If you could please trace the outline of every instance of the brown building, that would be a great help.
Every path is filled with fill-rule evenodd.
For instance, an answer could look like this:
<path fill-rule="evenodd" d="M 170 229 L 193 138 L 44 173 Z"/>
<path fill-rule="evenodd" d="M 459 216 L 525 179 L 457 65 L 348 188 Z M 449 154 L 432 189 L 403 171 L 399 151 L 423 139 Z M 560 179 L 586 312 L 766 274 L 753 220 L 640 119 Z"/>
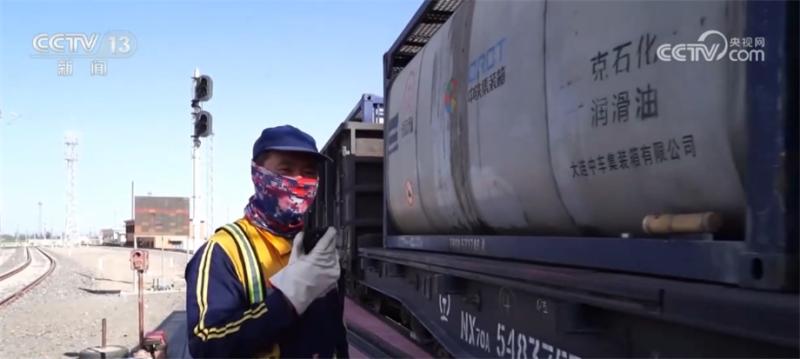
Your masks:
<path fill-rule="evenodd" d="M 134 202 L 134 219 L 126 221 L 126 246 L 133 246 L 133 239 L 135 238 L 139 247 L 147 248 L 184 249 L 190 235 L 189 198 L 183 197 L 170 197 L 136 196 Z"/>

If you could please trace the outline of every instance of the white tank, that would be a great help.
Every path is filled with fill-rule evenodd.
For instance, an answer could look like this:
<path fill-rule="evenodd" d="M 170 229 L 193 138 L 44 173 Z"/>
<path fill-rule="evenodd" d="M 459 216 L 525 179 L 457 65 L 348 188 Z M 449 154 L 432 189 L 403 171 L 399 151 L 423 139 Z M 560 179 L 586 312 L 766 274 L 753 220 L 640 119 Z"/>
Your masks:
<path fill-rule="evenodd" d="M 744 160 L 745 64 L 729 61 L 667 62 L 657 59 L 657 48 L 663 44 L 697 43 L 700 35 L 709 30 L 717 30 L 729 38 L 742 36 L 744 2 L 586 2 L 560 1 L 548 3 L 546 55 L 549 130 L 552 164 L 564 203 L 579 226 L 608 234 L 623 232 L 640 233 L 643 216 L 654 213 L 687 213 L 705 211 L 721 211 L 729 223 L 741 218 L 744 208 L 744 193 L 736 163 Z M 722 44 L 722 39 L 714 35 L 705 42 Z"/>
<path fill-rule="evenodd" d="M 657 60 L 656 50 L 662 44 L 697 43 L 700 35 L 709 30 L 719 31 L 707 36 L 706 43 L 722 45 L 721 36 L 740 38 L 744 23 L 743 4 L 719 2 L 586 2 L 466 1 L 392 83 L 388 99 L 387 148 L 387 191 L 390 216 L 400 231 L 407 234 L 466 233 L 538 234 L 574 235 L 581 233 L 616 235 L 623 232 L 640 233 L 645 214 L 720 211 L 729 222 L 743 218 L 744 196 L 740 177 L 746 146 L 744 138 L 745 65 L 728 60 L 687 62 Z"/>
<path fill-rule="evenodd" d="M 391 212 L 402 219 L 404 231 L 412 232 L 429 232 L 432 225 L 424 213 L 418 210 L 419 206 L 419 184 L 417 172 L 417 161 L 416 138 L 409 135 L 409 131 L 417 132 L 407 127 L 414 124 L 413 120 L 417 115 L 417 98 L 419 90 L 419 75 L 421 59 L 420 53 L 398 74 L 390 91 L 389 96 L 395 99 L 394 104 L 391 108 L 386 107 L 387 113 L 384 136 L 384 140 L 386 144 L 386 153 L 384 159 L 387 166 L 391 166 L 390 175 L 386 177 L 386 186 L 394 190 L 385 191 Z"/>

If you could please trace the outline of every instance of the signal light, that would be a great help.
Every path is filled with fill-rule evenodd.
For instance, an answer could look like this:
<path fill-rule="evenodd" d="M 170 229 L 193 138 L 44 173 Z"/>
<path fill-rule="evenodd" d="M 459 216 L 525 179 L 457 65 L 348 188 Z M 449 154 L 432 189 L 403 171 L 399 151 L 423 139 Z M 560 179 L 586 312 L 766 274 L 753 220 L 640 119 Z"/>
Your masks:
<path fill-rule="evenodd" d="M 195 120 L 194 125 L 194 138 L 206 137 L 210 136 L 213 132 L 212 131 L 212 116 L 209 112 L 205 111 L 201 111 L 194 113 Z"/>
<path fill-rule="evenodd" d="M 213 94 L 213 82 L 210 76 L 206 75 L 203 75 L 196 78 L 194 93 L 193 106 L 199 102 L 203 102 L 207 101 L 211 99 Z"/>

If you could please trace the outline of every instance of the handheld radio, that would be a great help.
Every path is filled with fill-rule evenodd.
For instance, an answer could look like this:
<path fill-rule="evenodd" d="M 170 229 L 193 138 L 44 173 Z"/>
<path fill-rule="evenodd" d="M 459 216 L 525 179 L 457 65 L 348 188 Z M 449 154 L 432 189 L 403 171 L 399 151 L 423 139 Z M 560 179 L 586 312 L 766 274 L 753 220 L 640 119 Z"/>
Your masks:
<path fill-rule="evenodd" d="M 321 238 L 326 232 L 328 228 L 309 228 L 305 230 L 303 247 L 306 254 L 310 253 L 310 252 Z"/>
<path fill-rule="evenodd" d="M 306 226 L 304 229 L 303 248 L 306 254 L 310 253 L 311 251 L 317 243 L 326 232 L 328 227 L 317 227 L 317 221 L 312 221 L 313 214 L 313 210 L 310 209 L 305 215 L 304 222 Z"/>

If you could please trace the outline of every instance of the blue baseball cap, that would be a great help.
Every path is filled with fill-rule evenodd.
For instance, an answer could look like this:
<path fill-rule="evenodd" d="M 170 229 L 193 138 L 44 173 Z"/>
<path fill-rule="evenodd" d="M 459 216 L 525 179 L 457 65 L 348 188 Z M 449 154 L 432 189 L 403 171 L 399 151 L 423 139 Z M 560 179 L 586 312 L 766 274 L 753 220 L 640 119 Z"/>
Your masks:
<path fill-rule="evenodd" d="M 317 149 L 315 140 L 308 134 L 290 125 L 282 125 L 284 126 L 273 127 L 264 129 L 259 137 L 254 144 L 253 149 L 253 155 L 252 159 L 254 160 L 262 153 L 269 150 L 299 152 L 310 153 L 320 161 L 332 161 L 329 157 L 320 153 Z"/>

